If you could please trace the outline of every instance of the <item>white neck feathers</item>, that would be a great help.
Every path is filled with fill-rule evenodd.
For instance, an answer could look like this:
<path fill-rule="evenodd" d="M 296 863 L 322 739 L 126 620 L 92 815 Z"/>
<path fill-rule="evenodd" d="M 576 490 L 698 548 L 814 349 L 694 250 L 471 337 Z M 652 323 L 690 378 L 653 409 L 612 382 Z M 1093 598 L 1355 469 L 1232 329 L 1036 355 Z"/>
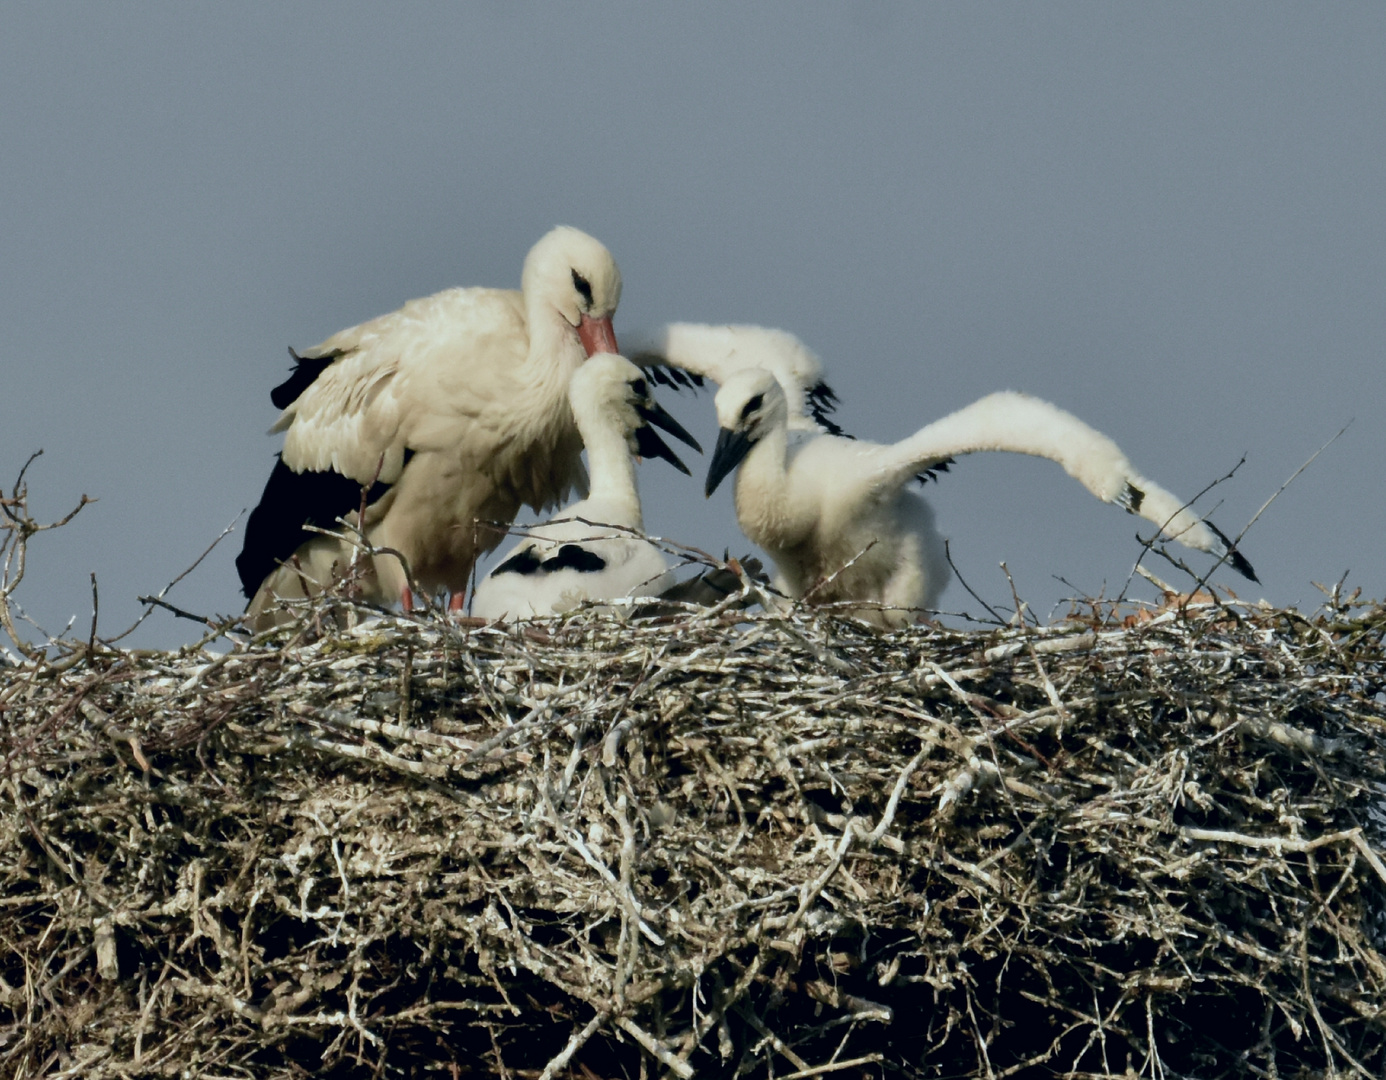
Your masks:
<path fill-rule="evenodd" d="M 599 502 L 610 507 L 614 517 L 621 520 L 608 519 L 606 523 L 644 529 L 636 480 L 636 465 L 628 446 L 625 434 L 609 424 L 601 423 L 597 418 L 578 416 L 578 427 L 588 454 L 590 481 L 589 502 Z"/>

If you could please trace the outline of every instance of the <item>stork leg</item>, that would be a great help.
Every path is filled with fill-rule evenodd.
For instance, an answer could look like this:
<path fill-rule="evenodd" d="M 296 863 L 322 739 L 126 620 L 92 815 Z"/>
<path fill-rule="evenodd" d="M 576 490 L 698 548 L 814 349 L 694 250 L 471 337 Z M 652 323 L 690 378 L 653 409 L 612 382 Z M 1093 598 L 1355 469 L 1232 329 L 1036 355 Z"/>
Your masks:
<path fill-rule="evenodd" d="M 404 613 L 409 615 L 413 610 L 413 605 L 412 592 L 407 585 L 402 589 L 401 596 L 401 606 Z"/>
<path fill-rule="evenodd" d="M 464 610 L 465 590 L 458 590 L 450 594 L 448 609 L 449 613 L 460 613 Z"/>

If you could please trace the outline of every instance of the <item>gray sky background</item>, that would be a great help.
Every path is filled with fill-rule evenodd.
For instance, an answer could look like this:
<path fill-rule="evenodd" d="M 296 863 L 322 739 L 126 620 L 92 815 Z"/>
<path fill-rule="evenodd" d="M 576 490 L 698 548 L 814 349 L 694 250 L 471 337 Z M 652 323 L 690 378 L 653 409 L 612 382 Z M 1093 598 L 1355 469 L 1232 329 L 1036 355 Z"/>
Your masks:
<path fill-rule="evenodd" d="M 0 471 L 7 485 L 32 449 L 47 451 L 30 472 L 36 510 L 55 516 L 85 492 L 101 500 L 66 529 L 37 540 L 19 601 L 50 630 L 90 620 L 89 571 L 100 578 L 102 633 L 114 633 L 259 495 L 276 449 L 268 392 L 287 372 L 286 351 L 450 285 L 516 286 L 524 253 L 554 223 L 576 224 L 610 246 L 626 278 L 617 336 L 673 320 L 754 322 L 793 330 L 827 361 L 849 431 L 890 442 L 996 388 L 1024 389 L 1062 405 L 1115 438 L 1142 472 L 1187 498 L 1248 455 L 1238 475 L 1210 496 L 1214 520 L 1234 535 L 1287 477 L 1351 418 L 1357 421 L 1264 515 L 1242 543 L 1265 586 L 1220 575 L 1243 594 L 1313 608 L 1321 597 L 1309 582 L 1348 578 L 1371 596 L 1386 596 L 1386 448 L 1386 5 L 708 5 L 334 4 L 0 5 Z M 1055 465 L 1006 454 L 969 457 L 928 494 L 968 581 L 993 603 L 1010 599 L 999 560 L 1042 616 L 1068 589 L 1118 591 L 1136 557 L 1138 520 L 1095 501 Z M 695 483 L 656 463 L 641 472 L 648 528 L 707 548 L 744 550 L 726 488 L 705 499 Z M 233 535 L 169 599 L 200 612 L 238 611 Z M 664 400 L 710 447 L 715 425 L 707 395 Z M 177 644 L 197 631 L 162 614 L 147 623 L 140 644 Z M 955 582 L 943 605 L 980 610 Z"/>

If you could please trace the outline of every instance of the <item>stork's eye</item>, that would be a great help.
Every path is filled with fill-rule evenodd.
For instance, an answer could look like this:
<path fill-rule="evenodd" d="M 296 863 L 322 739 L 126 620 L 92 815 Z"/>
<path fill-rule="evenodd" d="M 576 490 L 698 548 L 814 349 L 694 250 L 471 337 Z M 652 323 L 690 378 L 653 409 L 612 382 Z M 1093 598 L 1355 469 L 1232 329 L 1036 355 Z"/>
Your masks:
<path fill-rule="evenodd" d="M 649 396 L 648 386 L 645 379 L 641 378 L 632 381 L 630 385 L 635 394 L 642 399 Z"/>
<path fill-rule="evenodd" d="M 586 301 L 589 306 L 593 301 L 593 292 L 590 282 L 574 269 L 571 272 L 574 287 Z"/>
<path fill-rule="evenodd" d="M 754 412 L 762 406 L 764 395 L 760 393 L 751 399 L 744 405 L 740 415 L 741 420 L 746 420 Z"/>

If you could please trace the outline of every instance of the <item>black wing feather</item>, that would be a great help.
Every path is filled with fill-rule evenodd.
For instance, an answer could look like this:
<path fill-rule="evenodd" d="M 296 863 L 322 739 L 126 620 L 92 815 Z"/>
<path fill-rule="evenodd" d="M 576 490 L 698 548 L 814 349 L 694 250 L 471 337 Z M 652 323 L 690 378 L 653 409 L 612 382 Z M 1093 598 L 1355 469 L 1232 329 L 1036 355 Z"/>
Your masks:
<path fill-rule="evenodd" d="M 359 509 L 362 496 L 362 485 L 347 477 L 332 471 L 293 472 L 277 454 L 276 461 L 260 501 L 247 519 L 243 549 L 235 561 L 245 597 L 251 598 L 268 575 L 315 534 L 305 530 L 305 524 L 332 529 L 337 519 Z M 388 491 L 391 485 L 377 480 L 366 494 L 367 505 L 374 503 Z M 413 451 L 405 450 L 405 464 L 412 457 Z"/>
<path fill-rule="evenodd" d="M 577 544 L 562 544 L 555 554 L 541 561 L 533 546 L 524 548 L 490 572 L 492 577 L 510 572 L 524 576 L 553 573 L 568 569 L 584 572 L 595 572 L 604 569 L 607 564 L 603 558 Z"/>
<path fill-rule="evenodd" d="M 582 572 L 596 572 L 605 568 L 606 560 L 580 545 L 571 543 L 562 545 L 556 554 L 542 562 L 542 570 L 546 573 L 551 573 L 566 569 L 573 569 Z"/>
<path fill-rule="evenodd" d="M 813 421 L 830 434 L 841 437 L 855 438 L 843 430 L 830 416 L 836 409 L 839 400 L 835 392 L 825 382 L 820 381 L 807 391 L 808 409 Z"/>
<path fill-rule="evenodd" d="M 317 379 L 319 375 L 337 359 L 344 354 L 344 350 L 333 350 L 320 356 L 299 356 L 291 346 L 289 352 L 295 366 L 289 378 L 271 391 L 271 400 L 276 409 L 285 409 L 300 397 L 305 390 Z"/>
<path fill-rule="evenodd" d="M 664 357 L 656 353 L 642 351 L 631 358 L 635 364 L 645 370 L 655 384 L 670 387 L 676 391 L 701 388 L 705 386 L 705 380 L 702 375 L 691 372 L 672 364 Z"/>
<path fill-rule="evenodd" d="M 513 573 L 526 576 L 540 572 L 541 564 L 532 547 L 528 547 L 521 550 L 509 559 L 499 565 L 491 572 L 493 576 L 508 573 Z"/>
<path fill-rule="evenodd" d="M 1205 523 L 1214 534 L 1223 542 L 1228 552 L 1228 559 L 1234 569 L 1244 577 L 1260 585 L 1259 580 L 1251 564 L 1238 550 L 1234 542 L 1213 523 L 1205 519 Z"/>
<path fill-rule="evenodd" d="M 922 485 L 932 480 L 937 482 L 939 474 L 950 471 L 950 466 L 956 464 L 956 460 L 949 457 L 917 473 L 915 479 Z"/>

